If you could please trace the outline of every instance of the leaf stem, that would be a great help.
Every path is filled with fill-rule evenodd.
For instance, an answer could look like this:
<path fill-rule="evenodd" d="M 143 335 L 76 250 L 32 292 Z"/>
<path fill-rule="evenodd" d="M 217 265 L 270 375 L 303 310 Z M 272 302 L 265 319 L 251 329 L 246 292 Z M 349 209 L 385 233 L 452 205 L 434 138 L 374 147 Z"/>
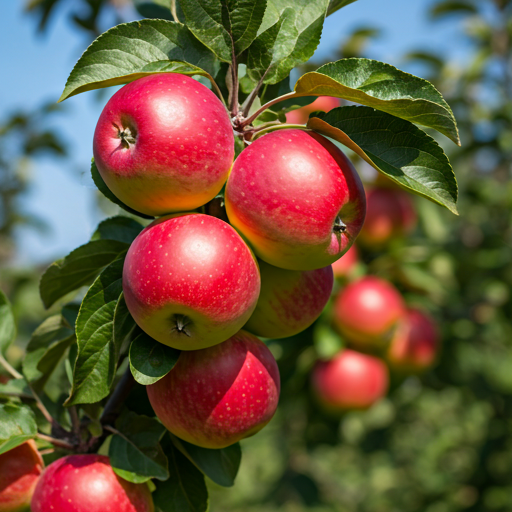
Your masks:
<path fill-rule="evenodd" d="M 269 68 L 267 69 L 253 90 L 247 98 L 242 106 L 242 113 L 245 118 L 248 115 L 251 107 L 257 96 L 260 89 L 263 84 L 263 81 L 267 73 Z"/>
<path fill-rule="evenodd" d="M 268 126 L 264 127 L 257 127 L 261 129 L 255 129 L 252 133 L 256 135 L 256 138 L 261 136 L 267 133 L 275 130 L 284 129 L 300 129 L 306 131 L 312 131 L 305 126 L 307 125 L 291 124 L 281 123 L 277 125 Z"/>
<path fill-rule="evenodd" d="M 286 100 L 290 99 L 294 97 L 298 97 L 307 96 L 304 94 L 300 94 L 293 91 L 272 100 L 268 102 L 262 106 L 254 113 L 248 118 L 243 121 L 240 125 L 240 129 L 244 127 L 251 124 L 258 116 L 273 105 Z M 306 94 L 310 96 L 313 94 Z"/>
<path fill-rule="evenodd" d="M 80 422 L 77 409 L 75 405 L 69 408 L 70 417 L 74 432 L 77 437 L 80 437 L 80 432 L 81 428 L 80 426 Z"/>
<path fill-rule="evenodd" d="M 75 451 L 75 446 L 63 440 L 57 439 L 53 437 L 41 433 L 37 433 L 37 438 L 48 442 L 54 445 L 54 446 L 62 448 L 69 451 Z"/>
<path fill-rule="evenodd" d="M 47 421 L 53 426 L 58 424 L 54 418 L 51 415 L 43 403 L 40 398 L 29 383 L 27 383 L 28 386 L 36 402 L 36 404 L 38 408 L 41 412 Z"/>
<path fill-rule="evenodd" d="M 238 101 L 238 90 L 239 86 L 238 77 L 238 67 L 235 52 L 234 43 L 232 40 L 232 59 L 231 68 L 232 86 L 232 90 L 230 106 L 230 111 L 233 117 L 237 117 L 239 108 Z"/>
<path fill-rule="evenodd" d="M 3 366 L 5 370 L 9 372 L 13 378 L 18 379 L 23 379 L 23 375 L 22 375 L 9 364 L 3 356 L 4 355 L 0 354 L 0 365 L 2 365 Z"/>

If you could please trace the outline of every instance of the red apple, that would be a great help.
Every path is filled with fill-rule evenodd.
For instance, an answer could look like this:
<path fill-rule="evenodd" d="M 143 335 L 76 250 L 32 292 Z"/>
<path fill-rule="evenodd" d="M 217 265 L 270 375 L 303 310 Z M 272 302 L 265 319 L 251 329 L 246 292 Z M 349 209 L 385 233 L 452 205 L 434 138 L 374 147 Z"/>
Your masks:
<path fill-rule="evenodd" d="M 299 271 L 279 269 L 260 260 L 261 286 L 260 294 L 256 308 L 249 320 L 243 328 L 256 335 L 268 338 L 282 338 L 292 336 L 306 329 L 318 318 L 328 301 L 332 292 L 333 282 L 333 272 L 331 266 L 309 271 Z"/>
<path fill-rule="evenodd" d="M 342 411 L 354 409 L 366 409 L 387 394 L 388 384 L 388 371 L 386 365 L 378 358 L 351 350 L 345 349 L 339 353 L 332 359 L 328 361 L 317 361 L 312 373 L 312 384 L 315 394 L 322 406 L 331 411 Z"/>
<path fill-rule="evenodd" d="M 332 264 L 333 273 L 335 278 L 344 278 L 351 274 L 354 270 L 359 260 L 358 251 L 356 245 L 352 245 L 350 248 L 342 257 Z"/>
<path fill-rule="evenodd" d="M 0 512 L 25 512 L 30 510 L 30 503 L 33 492 L 44 466 L 43 461 L 34 442 L 30 440 L 0 455 Z"/>
<path fill-rule="evenodd" d="M 143 230 L 133 242 L 126 256 L 123 273 L 123 288 L 127 306 L 136 323 L 149 335 L 164 344 L 183 350 L 195 350 L 211 346 L 224 341 L 237 332 L 248 320 L 256 306 L 260 289 L 260 279 L 258 265 L 251 251 L 233 228 L 225 222 L 217 218 L 201 214 L 170 215 L 155 221 Z"/>
<path fill-rule="evenodd" d="M 306 124 L 311 113 L 315 111 L 321 111 L 328 112 L 332 109 L 340 106 L 340 99 L 328 96 L 320 96 L 308 105 L 292 111 L 286 114 L 286 122 L 290 124 Z"/>
<path fill-rule="evenodd" d="M 142 213 L 155 216 L 194 209 L 203 205 L 216 196 L 226 180 L 234 158 L 234 136 L 228 113 L 221 101 L 206 87 L 194 79 L 180 74 L 163 73 L 143 77 L 126 85 L 113 95 L 103 110 L 96 127 L 93 144 L 95 162 L 103 179 L 112 192 L 127 205 Z"/>
<path fill-rule="evenodd" d="M 369 247 L 381 245 L 394 238 L 406 235 L 414 229 L 417 221 L 416 213 L 412 199 L 409 193 L 397 188 L 374 188 L 366 192 L 367 202 L 367 210 L 365 222 L 360 234 L 360 241 Z"/>
<path fill-rule="evenodd" d="M 346 338 L 348 342 L 359 348 L 372 349 L 379 349 L 384 347 L 391 339 L 395 331 L 398 321 L 404 316 L 405 306 L 401 295 L 395 287 L 387 281 L 373 276 L 366 276 L 349 284 L 340 292 L 335 301 L 333 311 L 333 320 L 335 325 Z"/>
<path fill-rule="evenodd" d="M 341 257 L 349 248 L 358 234 L 364 221 L 365 209 L 364 189 L 354 167 L 344 153 L 325 138 L 315 133 L 297 129 L 284 129 L 262 136 L 245 149 L 236 160 L 227 183 L 225 199 L 228 217 L 233 226 L 248 240 L 257 256 L 271 265 L 292 270 L 310 270 L 328 266 Z"/>
<path fill-rule="evenodd" d="M 72 455 L 59 459 L 48 466 L 41 477 L 36 487 L 31 504 L 32 512 L 154 512 L 154 507 L 151 495 L 147 484 L 135 484 L 127 481 L 116 475 L 110 465 L 108 457 L 94 454 L 86 455 Z"/>
<path fill-rule="evenodd" d="M 434 321 L 430 316 L 423 312 L 415 309 L 409 309 L 400 323 L 396 332 L 390 344 L 387 354 L 387 359 L 392 369 L 407 372 L 417 372 L 429 368 L 435 362 L 439 344 L 439 335 L 437 327 Z"/>
<path fill-rule="evenodd" d="M 274 414 L 277 407 L 280 389 L 280 380 L 277 364 L 267 346 L 253 335 L 241 330 L 224 343 L 202 350 L 182 352 L 175 367 L 163 378 L 147 388 L 149 399 L 157 416 L 169 431 L 188 442 L 207 448 L 223 448 L 256 433 L 268 423 Z"/>

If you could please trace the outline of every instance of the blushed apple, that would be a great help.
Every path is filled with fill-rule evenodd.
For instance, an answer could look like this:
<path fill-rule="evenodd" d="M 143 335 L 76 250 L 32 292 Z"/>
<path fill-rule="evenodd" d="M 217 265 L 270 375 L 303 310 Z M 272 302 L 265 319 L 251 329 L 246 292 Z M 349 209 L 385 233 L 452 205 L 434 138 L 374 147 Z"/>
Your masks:
<path fill-rule="evenodd" d="M 280 390 L 280 381 L 277 363 L 266 345 L 250 333 L 241 331 L 223 343 L 201 350 L 182 352 L 175 367 L 162 379 L 147 387 L 148 397 L 158 418 L 171 433 L 190 443 L 207 448 L 223 448 L 258 432 L 270 421 L 276 411 Z"/>
<path fill-rule="evenodd" d="M 324 137 L 315 133 L 297 129 L 282 129 L 263 136 L 255 141 L 240 154 L 234 164 L 227 183 L 225 197 L 227 214 L 232 225 L 248 240 L 257 256 L 271 265 L 292 270 L 312 270 L 330 265 L 342 256 L 350 247 L 361 229 L 365 214 L 365 199 L 363 186 L 352 164 L 342 151 Z"/>
<path fill-rule="evenodd" d="M 39 478 L 43 470 L 44 464 L 34 441 L 30 440 L 0 455 L 0 512 L 28 512 L 30 509 L 30 503 L 33 492 Z"/>
<path fill-rule="evenodd" d="M 234 136 L 229 116 L 225 107 L 213 92 L 196 80 L 181 74 L 162 73 L 143 77 L 128 84 L 114 94 L 102 111 L 94 134 L 93 149 L 96 166 L 109 189 L 123 202 L 139 212 L 156 216 L 198 208 L 216 196 L 226 180 L 234 158 Z"/>
<path fill-rule="evenodd" d="M 311 113 L 317 111 L 329 112 L 332 109 L 340 106 L 340 99 L 328 96 L 320 96 L 308 105 L 295 110 L 291 111 L 286 114 L 286 122 L 290 124 L 306 124 Z"/>
<path fill-rule="evenodd" d="M 110 464 L 108 457 L 94 454 L 85 455 L 70 455 L 57 460 L 48 466 L 41 477 L 36 487 L 31 504 L 32 512 L 154 512 L 154 507 L 151 495 L 147 484 L 137 484 L 124 480 L 115 474 Z"/>
<path fill-rule="evenodd" d="M 237 332 L 248 320 L 256 306 L 260 289 L 260 276 L 257 262 L 247 245 L 231 226 L 218 218 L 201 214 L 170 215 L 156 220 L 140 233 L 130 247 L 125 260 L 123 272 L 123 290 L 128 309 L 138 325 L 150 336 L 162 343 L 181 350 L 195 350 L 211 346 L 224 341 Z"/>
<path fill-rule="evenodd" d="M 345 337 L 350 344 L 362 349 L 378 350 L 384 348 L 393 336 L 399 321 L 404 316 L 405 306 L 401 294 L 389 281 L 373 276 L 367 276 L 352 282 L 342 289 L 335 300 L 333 311 L 333 323 Z"/>
<path fill-rule="evenodd" d="M 343 411 L 355 409 L 366 409 L 386 395 L 389 383 L 388 370 L 383 361 L 375 357 L 348 349 L 344 349 L 329 361 L 318 361 L 314 367 L 311 378 L 313 390 L 321 405 L 329 411 Z"/>
<path fill-rule="evenodd" d="M 333 272 L 331 266 L 309 271 L 298 271 L 281 269 L 260 261 L 261 289 L 257 305 L 249 320 L 243 328 L 256 335 L 268 338 L 282 338 L 292 336 L 306 329 L 318 318 L 328 301 L 332 292 L 333 282 Z"/>
<path fill-rule="evenodd" d="M 333 273 L 335 278 L 345 278 L 351 274 L 354 270 L 359 260 L 358 251 L 356 245 L 352 245 L 350 248 L 342 257 L 332 264 Z"/>

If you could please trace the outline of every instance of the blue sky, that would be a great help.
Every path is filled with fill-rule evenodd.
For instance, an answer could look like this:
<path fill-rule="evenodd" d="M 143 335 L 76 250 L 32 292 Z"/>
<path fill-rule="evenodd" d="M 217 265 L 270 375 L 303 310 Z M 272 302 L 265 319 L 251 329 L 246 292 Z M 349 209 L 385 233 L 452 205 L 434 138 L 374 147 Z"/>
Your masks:
<path fill-rule="evenodd" d="M 65 102 L 66 112 L 56 118 L 54 124 L 69 144 L 72 157 L 64 162 L 49 158 L 38 160 L 32 169 L 33 181 L 30 190 L 22 199 L 23 209 L 36 214 L 51 226 L 50 233 L 42 235 L 26 228 L 20 229 L 17 234 L 19 253 L 16 264 L 43 263 L 58 258 L 87 241 L 101 217 L 94 201 L 94 187 L 88 175 L 94 128 L 99 115 L 111 92 L 99 102 L 94 92 L 73 97 Z M 0 44 L 3 49 L 1 61 L 3 78 L 0 82 L 0 117 L 4 118 L 8 113 L 20 108 L 34 108 L 47 101 L 56 101 L 74 64 L 87 45 L 87 38 L 60 12 L 54 17 L 49 30 L 43 35 L 36 33 L 34 20 L 23 13 L 23 0 L 3 2 L 0 23 Z M 345 35 L 362 26 L 378 27 L 383 35 L 368 47 L 367 56 L 406 69 L 401 57 L 405 52 L 418 48 L 432 50 L 448 56 L 455 62 L 465 58 L 467 48 L 458 19 L 454 19 L 433 25 L 425 15 L 432 0 L 359 0 L 327 19 L 320 45 L 315 56 L 322 59 L 331 58 Z"/>

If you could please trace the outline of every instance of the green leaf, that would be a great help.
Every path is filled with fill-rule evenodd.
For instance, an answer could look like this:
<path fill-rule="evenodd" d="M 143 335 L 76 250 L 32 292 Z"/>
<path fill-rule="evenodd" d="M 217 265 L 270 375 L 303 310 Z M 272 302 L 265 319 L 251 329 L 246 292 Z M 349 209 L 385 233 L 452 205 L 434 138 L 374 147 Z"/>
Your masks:
<path fill-rule="evenodd" d="M 15 339 L 16 335 L 16 325 L 10 302 L 4 293 L 0 289 L 0 354 L 4 353 L 5 351 Z"/>
<path fill-rule="evenodd" d="M 166 481 L 169 477 L 167 458 L 159 442 L 167 431 L 160 422 L 154 418 L 138 415 L 132 412 L 126 412 L 116 421 L 116 427 L 120 434 L 113 435 L 109 448 L 109 457 L 113 470 L 121 477 L 131 482 L 142 483 L 154 478 Z"/>
<path fill-rule="evenodd" d="M 37 433 L 37 427 L 34 414 L 28 406 L 7 403 L 0 405 L 0 454 L 4 453 L 22 444 L 27 441 L 36 437 Z"/>
<path fill-rule="evenodd" d="M 186 20 L 186 25 L 195 36 L 204 44 L 211 49 L 220 60 L 228 63 L 232 62 L 232 52 L 238 55 L 248 47 L 256 37 L 264 16 L 268 0 L 179 0 Z"/>
<path fill-rule="evenodd" d="M 143 385 L 150 385 L 156 382 L 169 373 L 176 363 L 180 354 L 179 350 L 169 347 L 155 340 L 145 333 L 140 333 L 133 341 L 130 347 L 129 355 L 131 372 L 136 381 Z"/>
<path fill-rule="evenodd" d="M 343 7 L 355 2 L 357 0 L 330 0 L 328 9 L 327 13 L 327 17 Z"/>
<path fill-rule="evenodd" d="M 170 8 L 171 0 L 134 0 L 134 6 L 140 15 L 146 18 L 163 19 L 167 20 L 174 21 Z"/>
<path fill-rule="evenodd" d="M 430 13 L 430 17 L 433 19 L 439 19 L 446 16 L 456 14 L 477 14 L 478 10 L 476 6 L 471 2 L 463 1 L 446 0 L 436 4 L 431 8 Z"/>
<path fill-rule="evenodd" d="M 285 79 L 293 68 L 311 58 L 319 43 L 328 6 L 328 0 L 318 0 L 314 2 L 307 0 L 268 0 L 267 9 L 256 39 L 248 49 L 247 60 L 247 72 L 252 80 L 257 81 L 263 78 L 264 83 L 274 84 Z"/>
<path fill-rule="evenodd" d="M 315 71 L 304 74 L 296 83 L 294 90 L 298 95 L 325 95 L 343 98 L 353 102 L 368 106 L 414 123 L 435 129 L 460 145 L 456 121 L 450 108 L 442 96 L 430 82 L 401 71 L 391 65 L 369 59 L 351 58 L 324 65 Z"/>
<path fill-rule="evenodd" d="M 241 450 L 239 442 L 222 449 L 209 449 L 200 447 L 186 442 L 170 434 L 173 443 L 194 465 L 214 482 L 219 485 L 227 487 L 233 486 L 238 472 L 241 460 Z"/>
<path fill-rule="evenodd" d="M 97 229 L 91 238 L 91 240 L 96 240 L 100 239 L 107 240 L 115 240 L 129 244 L 131 244 L 133 241 L 143 229 L 142 225 L 133 219 L 123 216 L 115 216 L 104 220 L 99 224 Z"/>
<path fill-rule="evenodd" d="M 117 304 L 122 291 L 122 274 L 124 259 L 118 259 L 109 265 L 97 278 L 84 297 L 76 323 L 76 333 L 78 344 L 78 353 L 74 369 L 72 389 L 66 405 L 98 402 L 108 395 L 116 372 L 120 346 L 116 345 L 113 334 L 114 317 Z"/>
<path fill-rule="evenodd" d="M 327 113 L 316 113 L 309 119 L 307 127 L 335 139 L 350 148 L 375 168 L 404 188 L 444 206 L 454 213 L 457 213 L 456 203 L 457 199 L 457 183 L 448 159 L 441 148 L 434 139 L 411 123 L 368 107 L 349 106 L 336 108 Z"/>
<path fill-rule="evenodd" d="M 40 282 L 40 293 L 44 304 L 47 309 L 60 298 L 70 292 L 90 283 L 102 269 L 128 250 L 129 244 L 113 240 L 94 240 L 76 249 L 63 259 L 57 261 L 48 268 L 43 275 Z"/>
<path fill-rule="evenodd" d="M 131 335 L 135 328 L 136 324 L 127 307 L 124 297 L 124 293 L 121 293 L 114 312 L 113 333 L 114 345 L 119 348 L 122 347 L 124 341 Z"/>
<path fill-rule="evenodd" d="M 165 482 L 155 482 L 156 490 L 153 494 L 153 498 L 156 508 L 163 512 L 206 512 L 208 508 L 208 493 L 203 474 L 179 451 L 173 447 L 167 436 L 166 436 L 162 443 L 169 462 L 169 470 L 170 478 Z"/>
<path fill-rule="evenodd" d="M 154 217 L 149 216 L 145 214 L 138 212 L 125 204 L 121 201 L 113 194 L 105 183 L 98 170 L 93 158 L 91 161 L 91 175 L 94 182 L 99 191 L 108 199 L 115 204 L 129 213 L 146 219 L 153 219 Z"/>
<path fill-rule="evenodd" d="M 74 330 L 76 322 L 80 307 L 80 303 L 68 303 L 62 307 L 61 313 L 63 318 L 68 326 Z"/>
<path fill-rule="evenodd" d="M 97 38 L 86 50 L 76 64 L 69 77 L 59 102 L 82 92 L 117 85 L 125 84 L 147 75 L 162 72 L 173 72 L 191 75 L 201 75 L 209 78 L 215 74 L 216 66 L 214 55 L 194 37 L 190 31 L 183 24 L 164 20 L 147 19 L 123 24 L 112 28 Z"/>

